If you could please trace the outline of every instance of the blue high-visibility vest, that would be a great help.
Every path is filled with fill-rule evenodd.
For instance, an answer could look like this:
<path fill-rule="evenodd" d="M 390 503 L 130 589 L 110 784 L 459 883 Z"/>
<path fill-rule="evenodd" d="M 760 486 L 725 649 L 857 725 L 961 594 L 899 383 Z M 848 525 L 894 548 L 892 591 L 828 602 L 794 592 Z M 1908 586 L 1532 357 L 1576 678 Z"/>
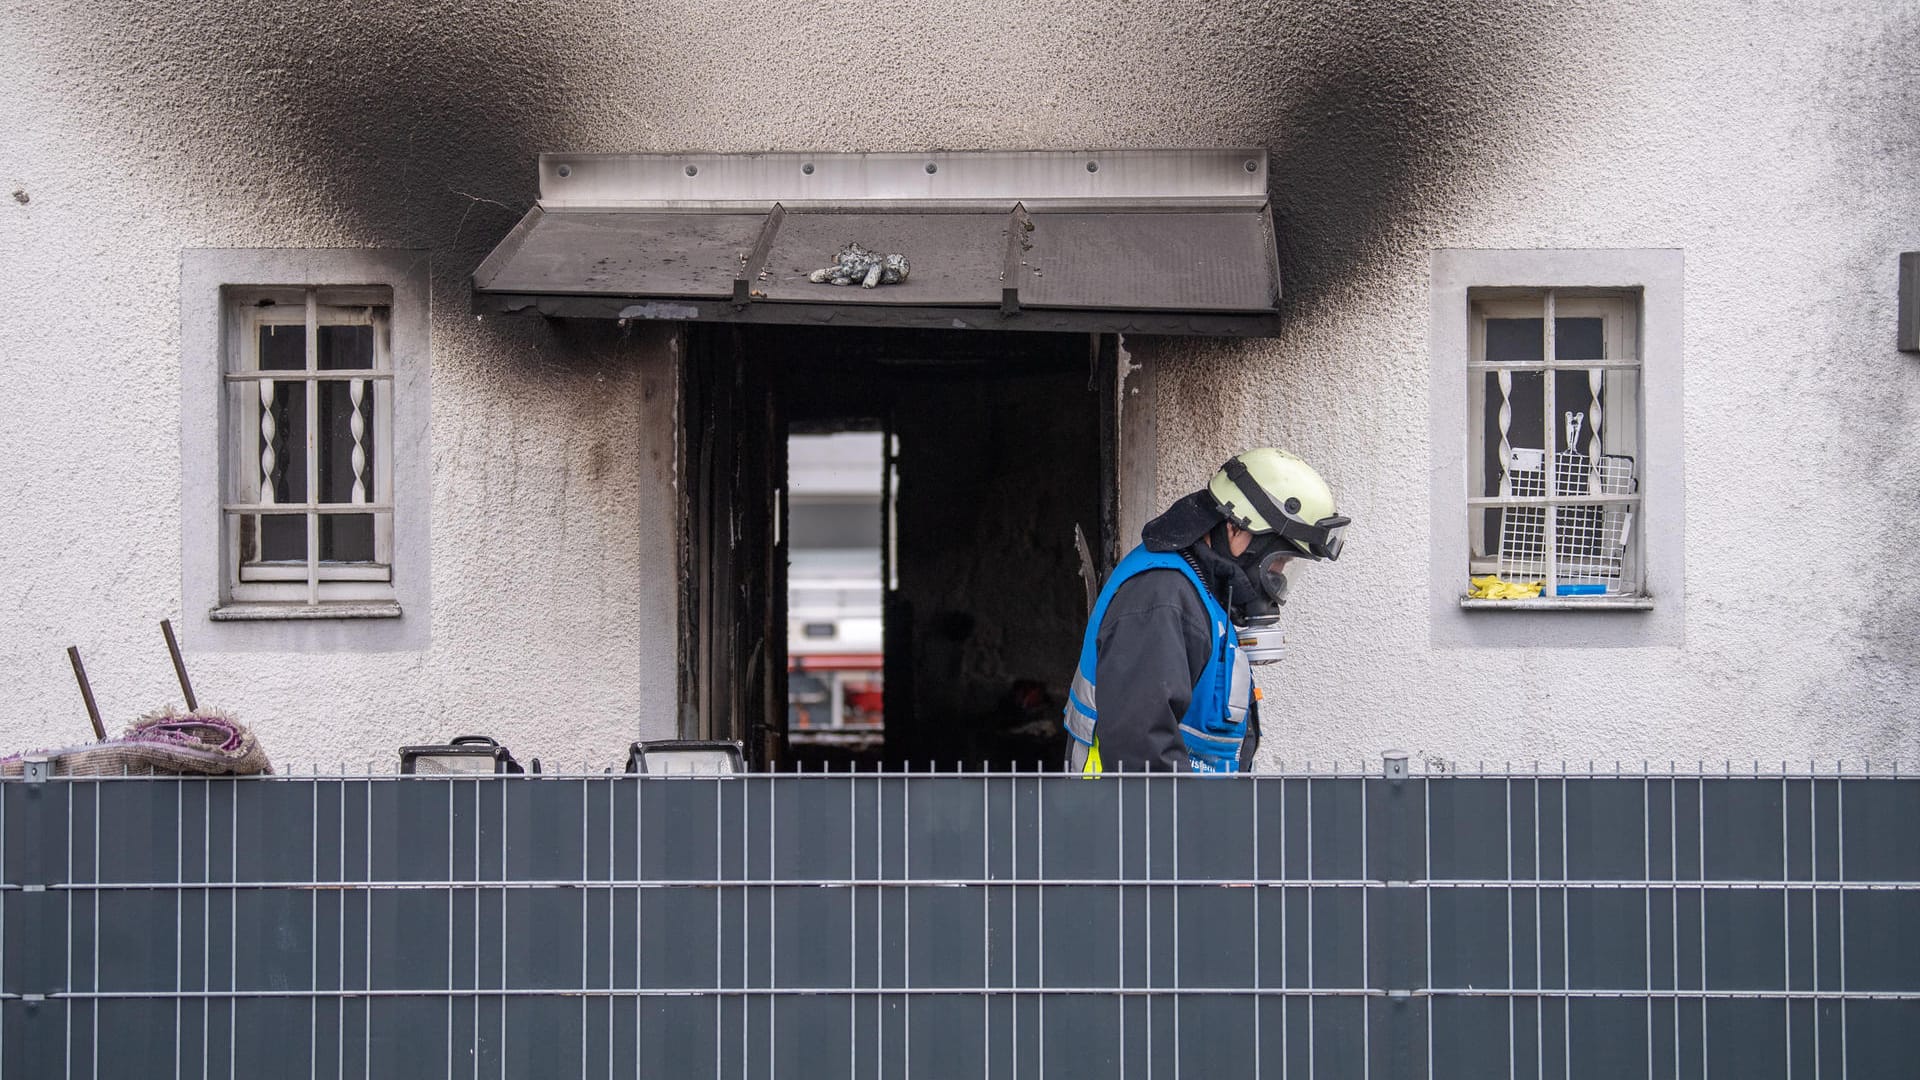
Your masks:
<path fill-rule="evenodd" d="M 1152 552 L 1139 545 L 1117 565 L 1098 597 L 1083 638 L 1083 646 L 1064 712 L 1064 723 L 1070 738 L 1068 756 L 1069 771 L 1088 773 L 1103 772 L 1098 740 L 1097 639 L 1104 616 L 1119 587 L 1138 573 L 1159 569 L 1177 570 L 1196 588 L 1211 625 L 1212 645 L 1179 726 L 1192 771 L 1203 773 L 1230 773 L 1239 771 L 1239 755 L 1245 736 L 1252 689 L 1250 669 L 1241 655 L 1230 617 L 1179 552 Z"/>

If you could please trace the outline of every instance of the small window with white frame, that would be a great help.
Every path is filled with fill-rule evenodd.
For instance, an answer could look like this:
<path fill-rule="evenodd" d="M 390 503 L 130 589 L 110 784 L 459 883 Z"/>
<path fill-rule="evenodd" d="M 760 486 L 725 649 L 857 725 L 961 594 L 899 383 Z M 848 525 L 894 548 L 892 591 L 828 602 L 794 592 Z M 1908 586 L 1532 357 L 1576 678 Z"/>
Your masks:
<path fill-rule="evenodd" d="M 1579 289 L 1472 289 L 1469 365 L 1469 599 L 1492 604 L 1567 606 L 1645 599 L 1643 478 L 1650 463 L 1643 457 L 1639 291 Z"/>
<path fill-rule="evenodd" d="M 224 369 L 225 476 L 222 515 L 228 573 L 224 589 L 232 602 L 304 605 L 381 602 L 393 600 L 393 365 L 391 351 L 392 289 L 384 287 L 225 288 L 226 350 Z"/>

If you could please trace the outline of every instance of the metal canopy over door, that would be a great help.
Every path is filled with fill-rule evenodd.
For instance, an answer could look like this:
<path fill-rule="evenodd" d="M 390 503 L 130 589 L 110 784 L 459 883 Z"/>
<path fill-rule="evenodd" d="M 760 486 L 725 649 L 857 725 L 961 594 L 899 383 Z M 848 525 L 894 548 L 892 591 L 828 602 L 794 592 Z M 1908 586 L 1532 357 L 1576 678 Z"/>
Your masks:
<path fill-rule="evenodd" d="M 477 311 L 567 316 L 751 323 L 1260 336 L 1276 333 L 1280 285 L 1265 150 L 1194 150 L 903 154 L 542 155 L 540 201 L 473 274 Z M 906 281 L 870 289 L 813 283 L 806 277 L 849 243 L 906 256 L 912 268 Z"/>

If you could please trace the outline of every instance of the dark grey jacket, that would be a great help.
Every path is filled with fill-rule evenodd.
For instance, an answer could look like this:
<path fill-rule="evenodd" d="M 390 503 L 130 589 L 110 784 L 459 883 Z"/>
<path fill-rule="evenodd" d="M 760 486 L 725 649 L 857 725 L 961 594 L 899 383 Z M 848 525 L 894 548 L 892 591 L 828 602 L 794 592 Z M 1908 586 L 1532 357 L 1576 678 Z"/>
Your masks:
<path fill-rule="evenodd" d="M 1158 569 L 1142 572 L 1124 582 L 1115 593 L 1103 617 L 1096 640 L 1099 719 L 1096 730 L 1103 768 L 1114 771 L 1187 770 L 1187 753 L 1178 728 L 1212 647 L 1212 630 L 1206 608 L 1192 584 L 1177 570 Z M 1257 704 L 1249 715 L 1248 734 L 1240 755 L 1243 769 L 1249 767 L 1260 737 Z"/>

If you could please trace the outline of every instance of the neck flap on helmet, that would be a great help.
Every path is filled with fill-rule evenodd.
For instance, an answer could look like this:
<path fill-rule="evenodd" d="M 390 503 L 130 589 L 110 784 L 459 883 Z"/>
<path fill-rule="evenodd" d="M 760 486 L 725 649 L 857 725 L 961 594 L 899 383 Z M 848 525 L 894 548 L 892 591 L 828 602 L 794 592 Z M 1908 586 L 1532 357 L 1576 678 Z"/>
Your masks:
<path fill-rule="evenodd" d="M 1193 545 L 1226 519 L 1210 492 L 1200 490 L 1179 499 L 1160 515 L 1149 521 L 1142 529 L 1142 540 L 1148 551 L 1161 552 L 1180 551 Z"/>
<path fill-rule="evenodd" d="M 1240 557 L 1232 557 L 1226 517 L 1210 493 L 1202 490 L 1182 498 L 1142 528 L 1142 541 L 1149 551 L 1161 552 L 1179 551 L 1188 555 L 1209 591 L 1236 620 L 1274 615 L 1285 599 L 1287 583 L 1279 568 L 1285 563 L 1282 557 L 1296 553 L 1269 534 L 1255 536 L 1249 549 Z"/>

